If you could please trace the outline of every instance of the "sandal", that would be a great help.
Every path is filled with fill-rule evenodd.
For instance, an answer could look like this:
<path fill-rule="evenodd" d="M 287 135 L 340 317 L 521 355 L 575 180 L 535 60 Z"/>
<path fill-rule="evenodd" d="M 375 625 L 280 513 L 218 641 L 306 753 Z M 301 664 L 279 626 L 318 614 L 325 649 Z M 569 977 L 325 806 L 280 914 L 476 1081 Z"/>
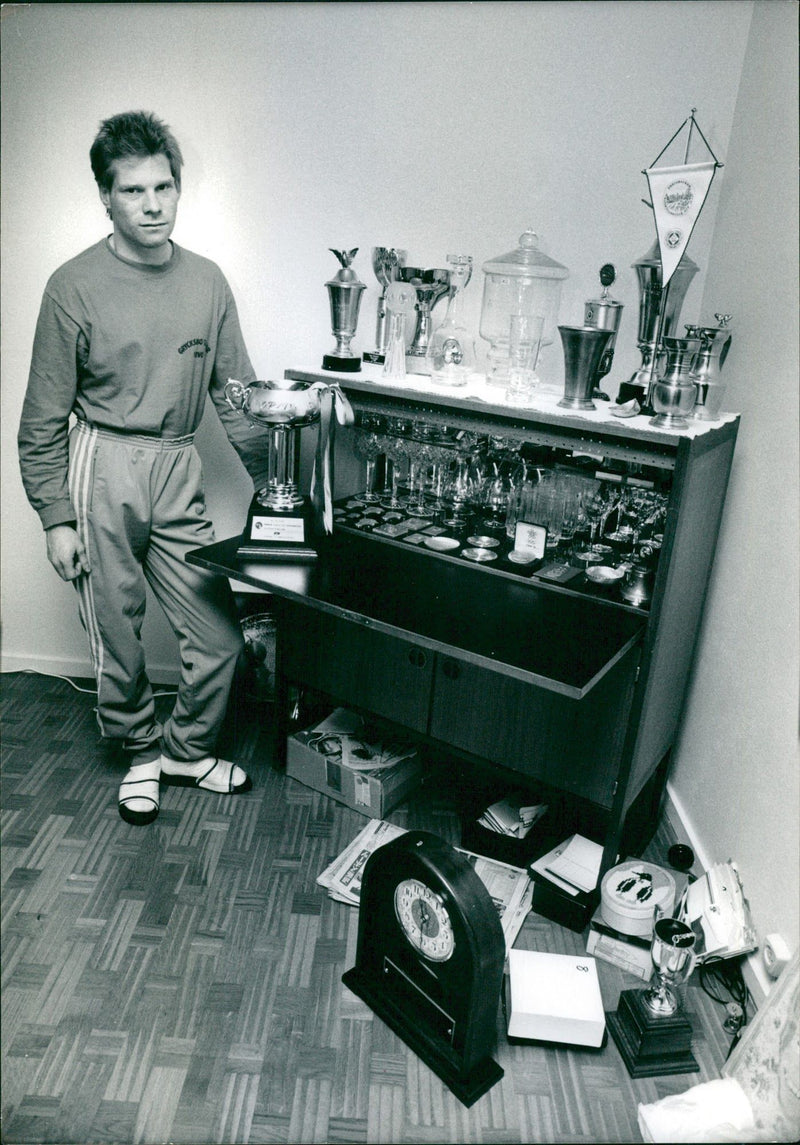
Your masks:
<path fill-rule="evenodd" d="M 119 788 L 118 805 L 120 815 L 125 822 L 134 825 L 146 825 L 155 820 L 159 812 L 159 759 L 149 763 L 137 765 L 129 769 Z"/>
<path fill-rule="evenodd" d="M 193 787 L 219 794 L 237 794 L 249 791 L 252 787 L 252 782 L 242 768 L 232 762 L 209 756 L 197 761 L 187 762 L 177 761 L 161 756 L 161 779 L 166 785 Z"/>

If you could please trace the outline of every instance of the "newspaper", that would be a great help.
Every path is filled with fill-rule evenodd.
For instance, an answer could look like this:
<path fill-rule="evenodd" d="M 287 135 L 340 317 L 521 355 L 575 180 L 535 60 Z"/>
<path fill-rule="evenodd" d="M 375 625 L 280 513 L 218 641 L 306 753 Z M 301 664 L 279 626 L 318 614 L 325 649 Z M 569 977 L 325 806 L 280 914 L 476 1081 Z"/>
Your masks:
<path fill-rule="evenodd" d="M 498 911 L 506 945 L 506 951 L 510 950 L 531 908 L 533 888 L 526 871 L 461 849 L 455 848 L 465 855 L 486 887 Z M 378 819 L 370 821 L 349 845 L 317 878 L 317 883 L 327 889 L 330 896 L 338 901 L 357 906 L 359 902 L 363 870 L 371 854 L 379 847 L 405 833 L 405 829 Z"/>
<path fill-rule="evenodd" d="M 390 768 L 402 761 L 416 756 L 416 747 L 408 742 L 397 740 L 385 740 L 380 738 L 376 728 L 367 725 L 361 716 L 341 707 L 336 709 L 326 718 L 305 733 L 307 746 L 352 771 L 366 772 L 371 776 L 377 776 L 381 770 Z"/>

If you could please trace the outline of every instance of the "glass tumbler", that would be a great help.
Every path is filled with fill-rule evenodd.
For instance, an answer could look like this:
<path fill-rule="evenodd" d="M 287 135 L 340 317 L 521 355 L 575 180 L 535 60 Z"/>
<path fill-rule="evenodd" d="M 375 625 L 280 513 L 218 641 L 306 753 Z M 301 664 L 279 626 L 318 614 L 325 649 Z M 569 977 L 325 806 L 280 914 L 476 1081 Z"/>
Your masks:
<path fill-rule="evenodd" d="M 506 393 L 506 400 L 510 405 L 525 406 L 529 405 L 539 379 L 536 373 L 536 368 L 542 336 L 544 319 L 542 315 L 519 314 L 511 314 L 509 329 L 509 381 Z"/>

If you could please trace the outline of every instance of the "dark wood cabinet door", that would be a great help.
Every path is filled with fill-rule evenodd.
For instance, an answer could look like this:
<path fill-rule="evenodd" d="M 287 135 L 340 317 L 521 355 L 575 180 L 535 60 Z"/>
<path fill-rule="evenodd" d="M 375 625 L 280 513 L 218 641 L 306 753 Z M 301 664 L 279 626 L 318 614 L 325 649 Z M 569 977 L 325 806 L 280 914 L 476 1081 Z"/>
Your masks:
<path fill-rule="evenodd" d="M 354 704 L 423 734 L 427 731 L 434 658 L 434 653 L 420 645 L 383 633 L 357 622 L 283 602 L 284 620 L 291 635 L 281 647 L 281 670 L 288 677 L 330 695 L 344 704 Z"/>
<path fill-rule="evenodd" d="M 453 657 L 438 656 L 435 674 L 430 733 L 435 738 L 609 808 L 615 791 L 635 678 L 638 650 L 634 648 L 608 672 L 582 700 L 573 699 Z"/>

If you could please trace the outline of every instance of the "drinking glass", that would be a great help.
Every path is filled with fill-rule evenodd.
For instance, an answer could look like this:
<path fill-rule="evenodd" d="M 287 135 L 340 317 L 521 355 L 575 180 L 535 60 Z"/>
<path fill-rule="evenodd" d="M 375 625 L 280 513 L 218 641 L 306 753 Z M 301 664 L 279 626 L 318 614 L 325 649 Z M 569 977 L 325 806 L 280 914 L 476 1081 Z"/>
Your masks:
<path fill-rule="evenodd" d="M 381 418 L 376 415 L 363 415 L 354 437 L 354 451 L 358 457 L 363 458 L 366 463 L 366 472 L 365 491 L 356 498 L 364 503 L 373 504 L 381 501 L 381 494 L 376 490 L 375 484 L 377 460 L 382 451 L 382 440 L 378 432 L 382 425 Z"/>
<path fill-rule="evenodd" d="M 474 485 L 473 474 L 470 468 L 470 460 L 465 454 L 459 453 L 455 457 L 451 467 L 445 494 L 445 500 L 447 505 L 444 523 L 450 527 L 460 528 L 466 525 L 469 515 L 470 502 L 474 492 Z"/>
<path fill-rule="evenodd" d="M 433 515 L 438 515 L 446 509 L 445 496 L 448 484 L 448 471 L 453 458 L 452 451 L 445 447 L 432 447 L 431 452 L 431 478 L 430 491 L 433 499 L 430 506 Z"/>
<path fill-rule="evenodd" d="M 410 478 L 409 498 L 407 507 L 416 517 L 429 517 L 433 515 L 433 510 L 428 504 L 426 498 L 426 492 L 428 485 L 428 476 L 432 460 L 433 447 L 421 442 L 410 443 L 412 451 L 411 458 L 415 465 L 415 471 L 414 478 Z"/>
<path fill-rule="evenodd" d="M 529 405 L 534 391 L 539 379 L 535 372 L 541 343 L 544 319 L 542 315 L 515 314 L 510 317 L 509 336 L 509 382 L 506 392 L 506 401 L 510 404 L 520 406 Z"/>
<path fill-rule="evenodd" d="M 395 510 L 403 508 L 404 503 L 400 496 L 400 490 L 401 482 L 405 476 L 408 459 L 408 443 L 403 435 L 407 427 L 398 419 L 390 419 L 387 429 L 386 447 L 387 467 L 387 488 L 381 502 L 384 507 Z"/>

